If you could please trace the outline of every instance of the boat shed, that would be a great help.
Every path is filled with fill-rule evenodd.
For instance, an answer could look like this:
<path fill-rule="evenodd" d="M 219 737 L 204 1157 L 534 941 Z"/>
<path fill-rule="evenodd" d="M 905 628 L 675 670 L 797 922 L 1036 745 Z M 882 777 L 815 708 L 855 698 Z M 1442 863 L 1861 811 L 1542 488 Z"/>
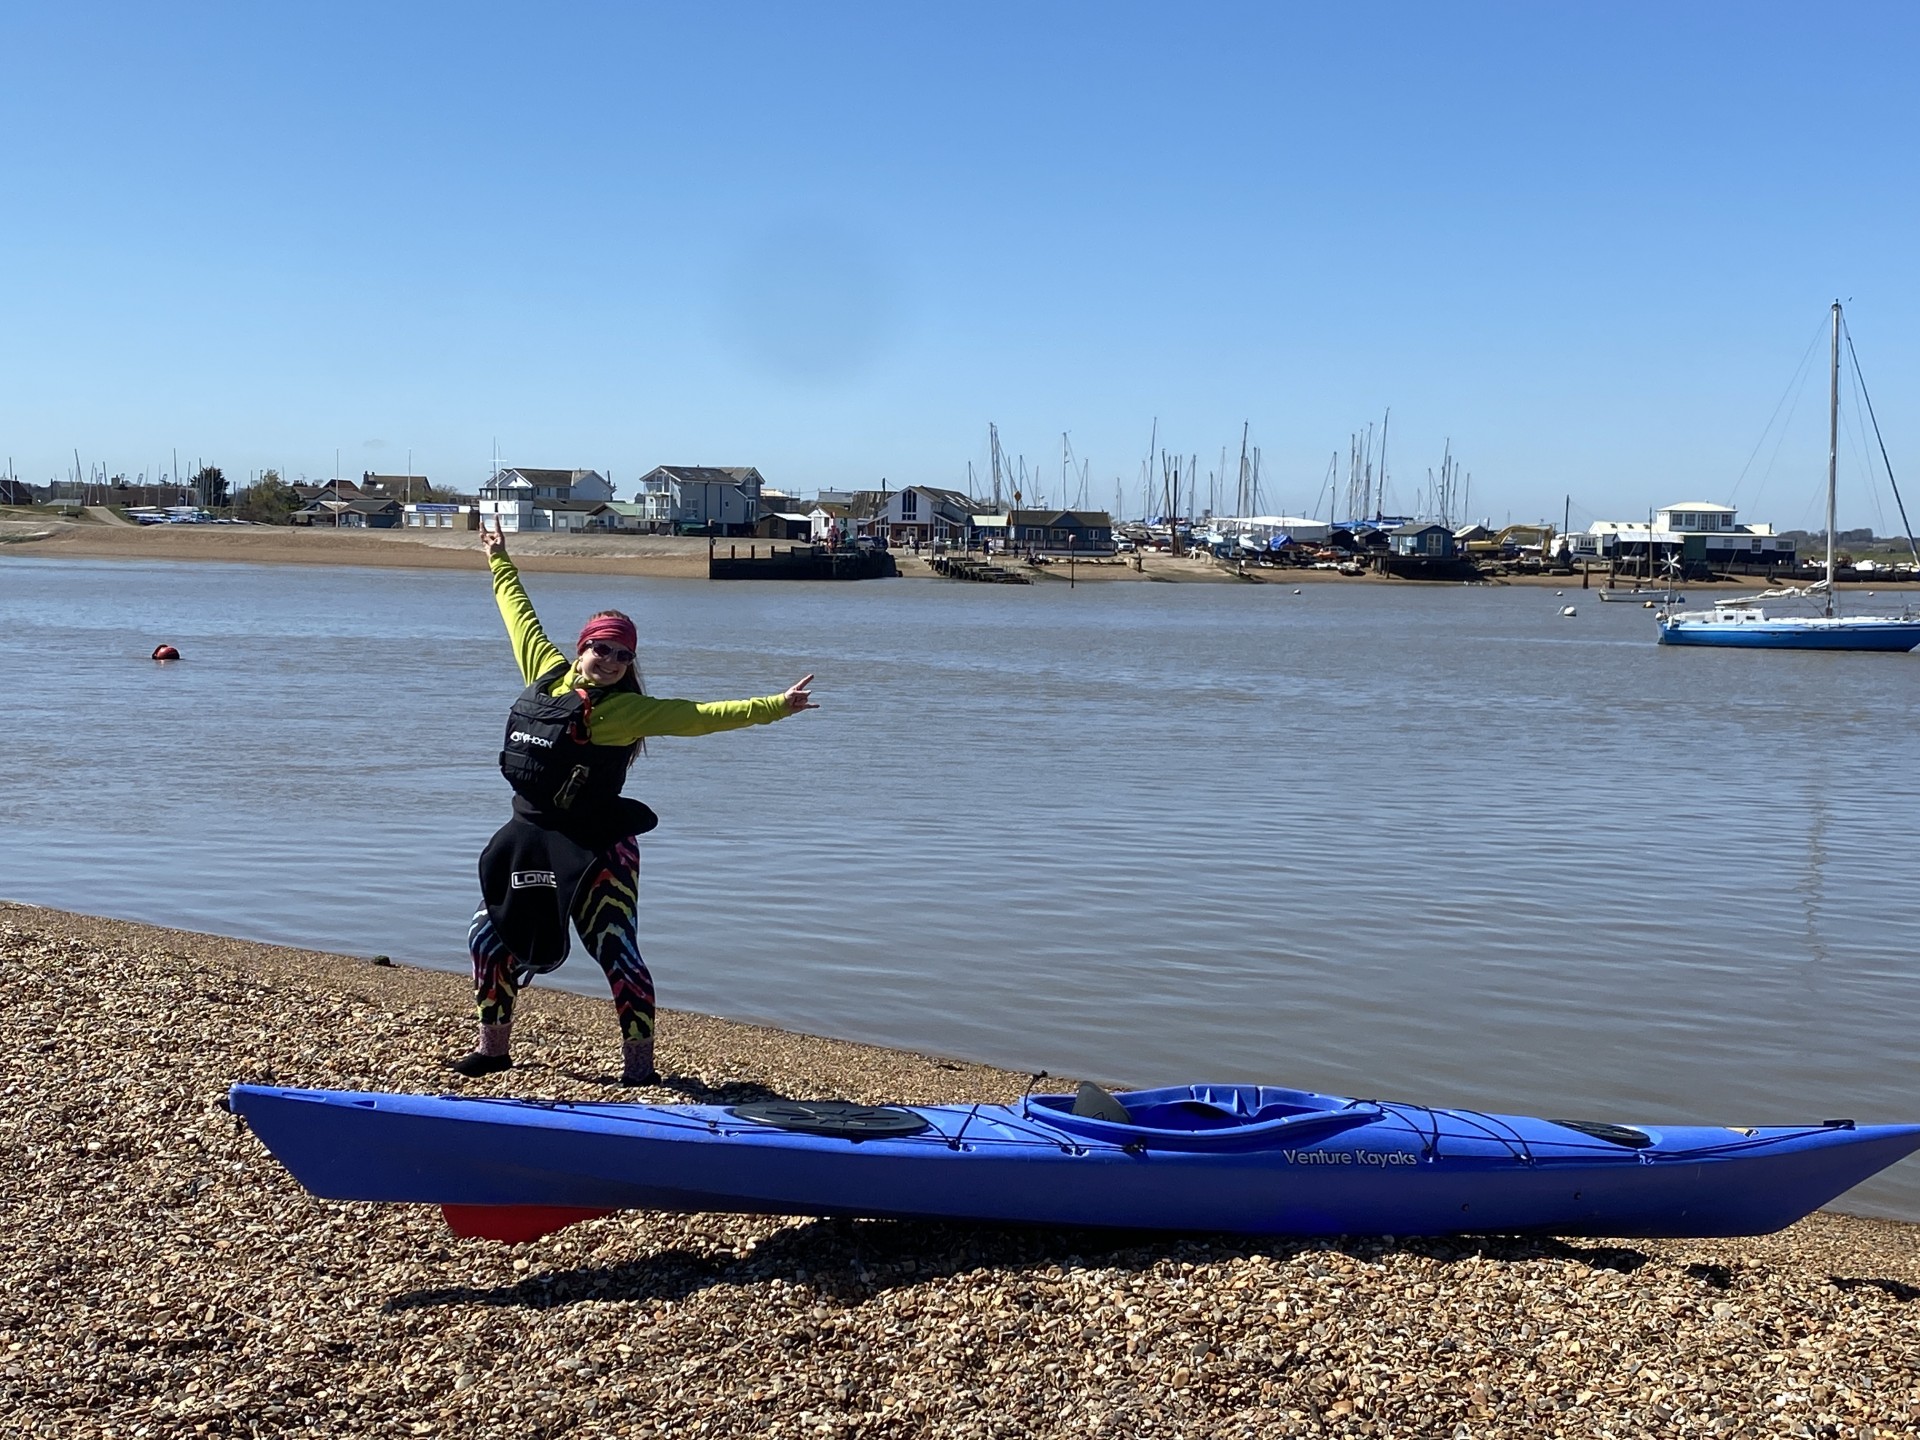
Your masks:
<path fill-rule="evenodd" d="M 1418 557 L 1429 559 L 1453 559 L 1457 553 L 1455 534 L 1450 527 L 1434 522 L 1411 522 L 1393 528 L 1388 536 L 1392 553 L 1398 556 Z"/>
<path fill-rule="evenodd" d="M 755 525 L 754 534 L 764 538 L 798 541 L 809 541 L 812 537 L 812 524 L 810 515 L 793 511 L 770 511 L 763 509 Z"/>

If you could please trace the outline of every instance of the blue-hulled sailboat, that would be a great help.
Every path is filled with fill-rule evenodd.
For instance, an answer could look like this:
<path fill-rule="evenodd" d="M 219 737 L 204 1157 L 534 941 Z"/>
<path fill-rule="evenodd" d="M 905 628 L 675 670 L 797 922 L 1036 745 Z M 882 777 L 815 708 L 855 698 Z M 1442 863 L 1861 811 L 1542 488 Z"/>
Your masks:
<path fill-rule="evenodd" d="M 1920 645 L 1920 615 L 1840 615 L 1834 597 L 1841 304 L 1832 305 L 1829 457 L 1827 487 L 1825 578 L 1811 586 L 1768 590 L 1754 596 L 1718 600 L 1710 613 L 1681 615 L 1662 612 L 1658 618 L 1658 642 L 1664 644 L 1743 648 L 1907 652 Z M 1792 600 L 1818 606 L 1819 614 L 1780 614 L 1763 608 L 1771 600 Z"/>

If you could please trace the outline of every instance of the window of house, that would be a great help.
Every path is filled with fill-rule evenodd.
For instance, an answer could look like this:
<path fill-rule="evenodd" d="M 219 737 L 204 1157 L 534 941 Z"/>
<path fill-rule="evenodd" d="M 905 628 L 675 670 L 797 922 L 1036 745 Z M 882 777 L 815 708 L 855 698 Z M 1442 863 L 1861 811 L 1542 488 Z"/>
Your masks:
<path fill-rule="evenodd" d="M 917 519 L 917 493 L 908 490 L 901 495 L 901 516 L 904 521 Z"/>

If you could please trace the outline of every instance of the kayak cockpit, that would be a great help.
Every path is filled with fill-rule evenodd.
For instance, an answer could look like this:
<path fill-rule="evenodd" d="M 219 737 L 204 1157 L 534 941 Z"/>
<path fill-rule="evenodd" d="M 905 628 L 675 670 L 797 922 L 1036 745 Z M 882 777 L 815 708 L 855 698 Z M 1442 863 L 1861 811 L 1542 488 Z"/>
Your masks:
<path fill-rule="evenodd" d="M 1076 1093 L 1028 1096 L 1027 1117 L 1072 1133 L 1123 1145 L 1181 1149 L 1252 1149 L 1309 1143 L 1383 1118 L 1384 1112 L 1374 1104 L 1277 1087 L 1253 1085 L 1195 1085 L 1113 1093 L 1084 1082 Z"/>

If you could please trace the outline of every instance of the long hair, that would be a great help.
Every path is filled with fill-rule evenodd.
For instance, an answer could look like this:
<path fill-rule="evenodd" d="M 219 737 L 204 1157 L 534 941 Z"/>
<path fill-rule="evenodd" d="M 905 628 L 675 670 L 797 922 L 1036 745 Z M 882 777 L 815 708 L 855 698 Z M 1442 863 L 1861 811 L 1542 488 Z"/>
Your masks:
<path fill-rule="evenodd" d="M 644 677 L 639 669 L 637 652 L 621 680 L 607 688 L 611 691 L 623 691 L 643 695 L 647 694 Z M 637 638 L 637 626 L 630 616 L 616 609 L 604 609 L 593 614 L 589 620 L 606 617 L 618 619 L 634 625 Z M 645 751 L 645 741 L 643 736 L 629 748 L 628 763 L 629 769 L 636 757 Z"/>

